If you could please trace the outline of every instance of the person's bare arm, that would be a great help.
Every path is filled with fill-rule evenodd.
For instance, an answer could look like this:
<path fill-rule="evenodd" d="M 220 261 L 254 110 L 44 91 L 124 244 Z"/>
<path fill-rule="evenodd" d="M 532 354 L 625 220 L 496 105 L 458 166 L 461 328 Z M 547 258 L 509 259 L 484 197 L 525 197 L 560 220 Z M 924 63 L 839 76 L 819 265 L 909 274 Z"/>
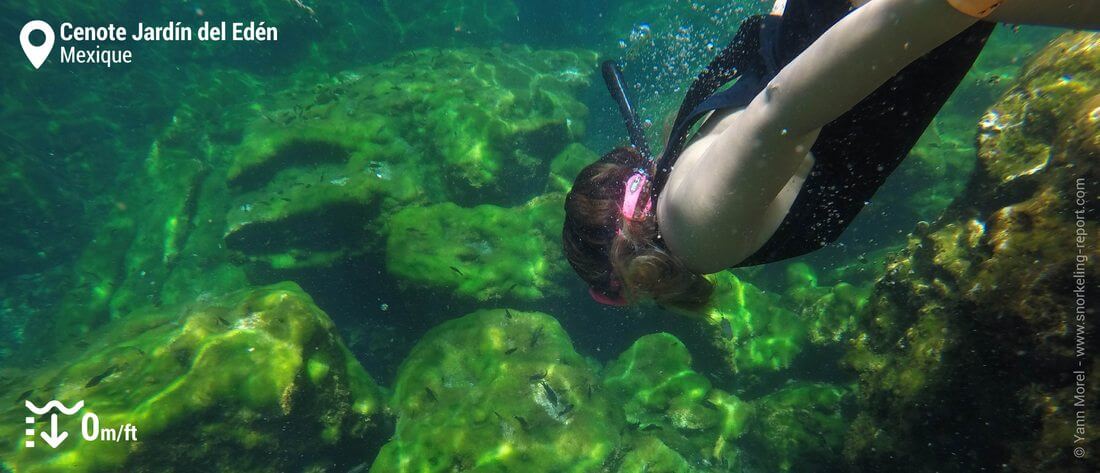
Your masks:
<path fill-rule="evenodd" d="M 961 12 L 944 0 L 853 0 L 860 7 L 831 28 L 797 58 L 787 65 L 734 121 L 706 144 L 704 153 L 686 153 L 673 170 L 658 206 L 665 242 L 691 269 L 705 273 L 715 272 L 744 260 L 759 248 L 765 229 L 758 228 L 763 210 L 774 207 L 775 200 L 804 160 L 821 127 L 839 117 L 903 68 L 979 20 Z M 1100 23 L 1100 0 L 1006 0 L 985 19 L 1024 24 L 1048 24 L 1091 29 Z"/>
<path fill-rule="evenodd" d="M 711 273 L 742 261 L 757 249 L 757 230 L 746 224 L 757 220 L 804 161 L 819 129 L 847 111 L 910 63 L 961 32 L 978 20 L 958 12 L 943 0 L 872 0 L 837 23 L 787 66 L 769 84 L 727 129 L 723 130 L 704 153 L 676 164 L 658 208 L 666 242 L 674 253 L 683 253 L 688 268 Z M 681 229 L 691 229 L 689 236 Z"/>

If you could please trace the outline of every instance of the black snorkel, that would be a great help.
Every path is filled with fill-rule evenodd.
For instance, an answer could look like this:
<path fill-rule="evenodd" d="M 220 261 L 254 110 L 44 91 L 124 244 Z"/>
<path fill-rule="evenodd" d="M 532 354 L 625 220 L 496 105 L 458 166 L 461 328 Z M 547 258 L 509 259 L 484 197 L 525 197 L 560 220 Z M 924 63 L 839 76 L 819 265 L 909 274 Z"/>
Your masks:
<path fill-rule="evenodd" d="M 626 92 L 626 86 L 620 69 L 614 61 L 608 60 L 601 63 L 601 71 L 608 90 L 618 106 L 619 112 L 627 129 L 631 145 L 636 149 L 648 160 L 652 162 L 653 157 L 646 141 L 645 135 L 633 106 Z"/>

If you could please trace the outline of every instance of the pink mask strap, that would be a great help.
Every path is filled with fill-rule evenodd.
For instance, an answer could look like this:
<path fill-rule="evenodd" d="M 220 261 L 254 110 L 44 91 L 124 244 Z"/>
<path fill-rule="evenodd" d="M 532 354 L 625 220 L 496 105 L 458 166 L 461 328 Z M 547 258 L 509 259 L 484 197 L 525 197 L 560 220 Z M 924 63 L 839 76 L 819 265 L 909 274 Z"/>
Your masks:
<path fill-rule="evenodd" d="M 589 289 L 590 295 L 595 301 L 605 305 L 614 306 L 619 306 L 619 307 L 628 305 L 628 303 L 621 295 L 614 297 L 607 296 L 591 287 Z"/>
<path fill-rule="evenodd" d="M 621 208 L 622 217 L 628 220 L 634 220 L 635 212 L 643 189 L 647 181 L 646 175 L 640 173 L 635 173 L 625 182 L 624 193 L 624 199 Z M 643 212 L 647 213 L 651 210 L 652 203 L 652 199 L 647 199 Z"/>

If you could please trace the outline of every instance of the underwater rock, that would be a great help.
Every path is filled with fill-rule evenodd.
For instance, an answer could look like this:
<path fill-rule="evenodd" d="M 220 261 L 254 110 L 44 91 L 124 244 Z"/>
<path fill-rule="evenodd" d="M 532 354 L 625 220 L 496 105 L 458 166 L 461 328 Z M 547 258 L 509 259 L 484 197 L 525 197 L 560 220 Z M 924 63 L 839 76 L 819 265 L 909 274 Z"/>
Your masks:
<path fill-rule="evenodd" d="M 610 396 L 620 401 L 624 411 L 627 424 L 636 430 L 660 439 L 662 444 L 676 452 L 676 457 L 686 458 L 694 463 L 718 466 L 732 466 L 738 461 L 738 449 L 731 443 L 743 435 L 753 411 L 751 406 L 734 396 L 713 387 L 706 377 L 691 368 L 691 357 L 683 343 L 671 334 L 659 333 L 641 337 L 605 369 L 603 383 Z M 642 456 L 632 452 L 624 462 L 624 471 L 634 471 L 627 468 L 630 456 Z"/>
<path fill-rule="evenodd" d="M 937 222 L 914 231 L 905 250 L 891 261 L 876 284 L 847 360 L 860 374 L 860 415 L 848 434 L 846 456 L 860 471 L 976 471 L 982 469 L 1082 472 L 1100 469 L 1095 456 L 1080 460 L 1072 457 L 1073 425 L 1072 391 L 1077 387 L 1072 369 L 1096 369 L 1100 364 L 1075 356 L 1076 334 L 1094 332 L 1095 314 L 1077 305 L 1077 299 L 1096 300 L 1100 252 L 1092 238 L 1099 233 L 1097 187 L 1100 167 L 1100 35 L 1072 33 L 1061 36 L 1037 56 L 979 125 L 978 163 L 967 189 Z M 1082 426 L 1092 432 L 1098 425 L 1091 418 Z M 1094 439 L 1085 448 L 1093 451 L 1100 446 Z M 1097 389 L 1098 382 L 1091 378 L 1088 389 Z M 1079 247 L 1078 234 L 1089 235 Z"/>
<path fill-rule="evenodd" d="M 333 262 L 381 254 L 380 242 L 370 236 L 384 233 L 387 216 L 404 207 L 449 201 L 468 206 L 483 204 L 519 205 L 547 189 L 552 159 L 583 134 L 587 108 L 573 96 L 589 84 L 596 54 L 582 51 L 535 51 L 521 46 L 486 49 L 426 49 L 400 54 L 388 61 L 320 82 L 313 81 L 276 93 L 248 125 L 227 176 L 233 202 L 228 212 L 225 243 L 238 259 L 250 263 L 258 273 L 326 267 Z"/>
<path fill-rule="evenodd" d="M 838 344 L 846 342 L 853 332 L 869 296 L 870 286 L 858 286 L 844 282 L 839 282 L 832 286 L 819 285 L 819 280 L 813 269 L 803 261 L 788 265 L 786 269 L 788 286 L 786 294 L 799 310 L 800 315 L 808 329 L 809 341 L 817 345 Z"/>
<path fill-rule="evenodd" d="M 746 456 L 746 464 L 751 466 L 747 471 L 800 472 L 822 472 L 843 471 L 843 457 L 841 453 L 849 419 L 844 418 L 842 411 L 850 396 L 846 390 L 837 386 L 826 384 L 797 382 L 751 402 L 755 413 L 741 444 L 743 451 L 752 453 Z"/>
<path fill-rule="evenodd" d="M 695 468 L 678 453 L 655 437 L 649 436 L 638 436 L 625 447 L 627 453 L 623 456 L 617 470 L 613 470 L 621 473 L 689 473 L 702 470 Z"/>
<path fill-rule="evenodd" d="M 51 317 L 40 320 L 30 328 L 37 347 L 28 351 L 50 352 L 56 344 L 61 346 L 110 320 L 122 317 L 141 307 L 184 304 L 203 294 L 222 294 L 246 287 L 244 273 L 230 262 L 223 247 L 222 232 L 224 226 L 226 194 L 222 156 L 239 138 L 244 115 L 250 115 L 244 106 L 232 106 L 260 92 L 262 88 L 245 74 L 225 71 L 209 73 L 174 113 L 174 119 L 146 147 L 144 159 L 111 197 L 111 208 L 72 267 L 71 285 L 64 289 L 60 307 Z"/>
<path fill-rule="evenodd" d="M 703 319 L 705 329 L 715 346 L 724 354 L 728 368 L 735 375 L 739 388 L 750 388 L 759 384 L 762 377 L 780 372 L 789 367 L 807 342 L 807 323 L 795 313 L 785 308 L 777 296 L 768 294 L 727 271 L 714 275 L 716 287 L 711 308 Z"/>
<path fill-rule="evenodd" d="M 23 448 L 22 442 L 5 442 L 0 453 L 4 466 L 19 471 L 301 471 L 315 466 L 350 465 L 368 460 L 388 434 L 383 392 L 343 345 L 327 315 L 314 305 L 310 297 L 290 282 L 193 302 L 182 307 L 131 314 L 96 331 L 40 368 L 5 367 L 2 374 L 7 389 L 34 387 L 26 393 L 3 392 L 5 420 L 25 417 L 24 397 L 40 406 L 54 398 L 68 405 L 85 400 L 83 414 L 94 411 L 102 426 L 136 425 L 138 442 L 85 441 L 81 434 L 81 416 L 61 417 L 60 427 L 71 434 L 59 448 Z M 0 432 L 8 439 L 22 439 L 24 423 L 9 422 L 0 427 Z"/>
<path fill-rule="evenodd" d="M 623 410 L 631 439 L 626 441 L 628 452 L 623 458 L 621 471 L 641 471 L 635 465 L 644 458 L 650 466 L 663 465 L 661 471 L 836 471 L 843 462 L 842 449 L 848 418 L 843 415 L 842 408 L 851 399 L 846 388 L 822 383 L 790 382 L 754 400 L 746 401 L 713 386 L 705 376 L 693 370 L 691 357 L 683 343 L 668 333 L 659 333 L 641 337 L 627 350 L 605 368 L 603 384 L 608 394 Z"/>
<path fill-rule="evenodd" d="M 549 194 L 532 200 L 524 205 L 510 208 L 482 205 L 472 208 L 463 208 L 449 202 L 425 207 L 407 207 L 390 218 L 386 252 L 386 266 L 390 274 L 409 284 L 422 284 L 436 290 L 453 291 L 454 296 L 481 301 L 506 299 L 535 300 L 565 292 L 557 283 L 568 270 L 560 249 L 559 237 L 562 221 L 563 195 Z"/>
<path fill-rule="evenodd" d="M 417 344 L 400 368 L 390 404 L 397 416 L 396 434 L 383 448 L 370 470 L 375 472 L 483 469 L 487 471 L 599 471 L 619 444 L 619 429 L 624 423 L 600 385 L 595 366 L 574 351 L 570 339 L 555 319 L 542 313 L 500 309 L 479 311 L 432 328 Z"/>
<path fill-rule="evenodd" d="M 571 188 L 574 181 L 584 167 L 597 161 L 600 156 L 590 149 L 579 143 L 573 143 L 568 146 L 552 160 L 550 168 L 550 179 L 548 186 L 548 191 L 567 193 Z"/>

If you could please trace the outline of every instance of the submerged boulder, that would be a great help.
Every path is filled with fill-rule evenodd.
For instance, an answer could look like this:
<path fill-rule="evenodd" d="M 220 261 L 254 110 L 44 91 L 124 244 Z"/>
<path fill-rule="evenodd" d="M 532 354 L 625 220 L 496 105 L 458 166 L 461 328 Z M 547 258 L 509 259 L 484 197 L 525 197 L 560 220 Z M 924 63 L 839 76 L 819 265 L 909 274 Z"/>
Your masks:
<path fill-rule="evenodd" d="M 714 388 L 706 377 L 692 369 L 691 357 L 683 343 L 671 334 L 660 333 L 641 337 L 605 369 L 603 385 L 623 408 L 627 424 L 636 430 L 642 444 L 656 443 L 645 436 L 652 436 L 662 448 L 650 452 L 659 458 L 667 455 L 660 451 L 671 449 L 677 457 L 689 459 L 693 464 L 708 464 L 716 466 L 731 466 L 738 462 L 738 450 L 732 443 L 745 433 L 747 423 L 752 414 L 751 406 L 732 395 Z M 624 464 L 625 469 L 634 457 L 645 458 L 641 452 L 631 452 Z"/>
<path fill-rule="evenodd" d="M 618 446 L 622 418 L 601 388 L 596 366 L 575 352 L 569 338 L 555 319 L 542 313 L 500 309 L 479 311 L 437 326 L 425 335 L 401 366 L 393 389 L 392 408 L 397 415 L 396 434 L 384 447 L 371 468 L 371 472 L 464 470 L 505 471 L 598 471 Z"/>
<path fill-rule="evenodd" d="M 587 86 L 597 57 L 590 51 L 537 51 L 524 47 L 501 47 L 489 49 L 425 49 L 400 54 L 388 61 L 323 80 L 304 81 L 277 93 L 258 110 L 246 130 L 227 173 L 231 202 L 226 222 L 225 244 L 235 257 L 253 266 L 253 273 L 276 279 L 287 275 L 284 271 L 328 267 L 334 263 L 381 255 L 383 241 L 372 237 L 384 233 L 387 218 L 403 207 L 449 201 L 464 206 L 486 204 L 516 206 L 544 192 L 550 183 L 552 159 L 584 134 L 587 107 L 574 97 Z"/>
<path fill-rule="evenodd" d="M 557 283 L 568 270 L 560 249 L 559 236 L 562 225 L 563 195 L 548 194 L 536 198 L 524 205 L 510 208 L 482 205 L 472 208 L 463 208 L 449 202 L 425 207 L 409 207 L 397 213 L 390 219 L 386 253 L 387 271 L 400 280 L 413 284 L 423 284 L 437 290 L 452 291 L 454 296 L 482 301 L 503 299 L 533 300 L 564 292 Z"/>
<path fill-rule="evenodd" d="M 737 378 L 737 385 L 746 388 L 760 384 L 761 377 L 777 373 L 788 368 L 803 349 L 808 340 L 808 324 L 792 311 L 784 307 L 778 297 L 769 294 L 728 272 L 715 275 L 716 289 L 711 308 L 705 316 L 703 326 L 712 341 L 725 357 L 727 366 Z"/>
<path fill-rule="evenodd" d="M 687 348 L 675 337 L 665 332 L 641 337 L 627 350 L 605 368 L 603 384 L 609 394 L 623 410 L 627 427 L 621 471 L 648 471 L 637 467 L 644 465 L 664 471 L 768 471 L 791 472 L 836 471 L 843 463 L 842 448 L 846 426 L 851 419 L 843 410 L 852 398 L 849 388 L 825 383 L 790 382 L 751 400 L 745 400 L 714 386 L 708 378 L 694 369 Z"/>
<path fill-rule="evenodd" d="M 752 402 L 756 414 L 747 428 L 748 432 L 740 446 L 747 453 L 745 463 L 751 466 L 750 471 L 799 472 L 830 472 L 843 470 L 842 450 L 847 426 L 851 419 L 844 415 L 844 409 L 851 399 L 850 390 L 835 385 L 819 383 L 795 382 Z"/>
<path fill-rule="evenodd" d="M 197 301 L 183 307 L 132 314 L 101 329 L 38 369 L 4 369 L 5 386 L 34 387 L 23 393 L 3 392 L 5 419 L 24 419 L 24 399 L 40 406 L 53 399 L 69 406 L 83 399 L 85 408 L 76 415 L 62 416 L 59 426 L 70 435 L 58 448 L 23 448 L 23 424 L 13 422 L 0 426 L 0 433 L 10 440 L 0 452 L 1 465 L 20 471 L 288 471 L 335 464 L 347 467 L 369 459 L 388 434 L 383 392 L 344 346 L 327 315 L 314 305 L 310 297 L 290 282 Z M 81 416 L 94 411 L 101 426 L 135 425 L 137 442 L 85 441 L 81 433 Z M 49 430 L 42 415 L 35 427 L 40 431 Z"/>
<path fill-rule="evenodd" d="M 1096 316 L 1077 301 L 1100 298 L 1096 285 L 1082 282 L 1100 280 L 1099 250 L 1092 238 L 1099 233 L 1097 184 L 1100 167 L 1100 35 L 1074 33 L 1061 36 L 1037 56 L 980 123 L 978 162 L 967 190 L 935 224 L 920 224 L 909 239 L 908 247 L 891 261 L 875 287 L 847 359 L 860 373 L 860 416 L 850 430 L 846 448 L 849 460 L 862 471 L 971 471 L 1007 468 L 1014 471 L 1095 471 L 1100 468 L 1094 456 L 1081 460 L 1072 457 L 1074 389 L 1099 389 L 1095 377 L 1079 387 L 1073 369 L 1096 371 L 1100 363 L 1075 354 L 1077 334 L 1093 332 Z M 1094 431 L 1098 425 L 1091 419 L 1079 427 Z M 1094 452 L 1098 446 L 1094 439 L 1085 448 Z"/>

